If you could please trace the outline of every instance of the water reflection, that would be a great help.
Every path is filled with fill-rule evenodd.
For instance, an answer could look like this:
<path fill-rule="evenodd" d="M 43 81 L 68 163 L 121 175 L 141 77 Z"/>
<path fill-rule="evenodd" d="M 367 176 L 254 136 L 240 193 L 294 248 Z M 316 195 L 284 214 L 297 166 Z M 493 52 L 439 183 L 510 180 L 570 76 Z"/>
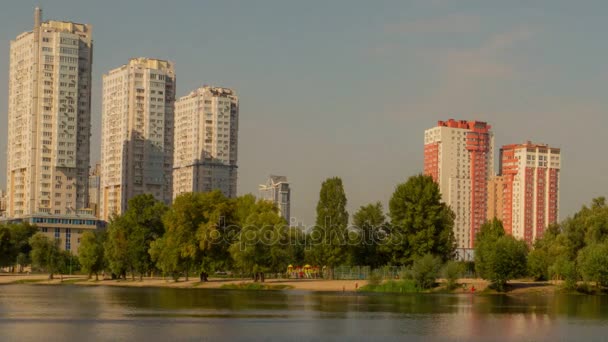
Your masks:
<path fill-rule="evenodd" d="M 191 289 L 16 285 L 0 286 L 0 329 L 3 340 L 36 340 L 43 336 L 51 336 L 55 339 L 87 340 L 91 337 L 110 340 L 137 339 L 199 338 L 205 336 L 246 338 L 253 337 L 317 336 L 326 337 L 348 336 L 358 338 L 375 336 L 392 337 L 427 337 L 468 340 L 474 339 L 485 340 L 590 339 L 605 339 L 604 331 L 608 326 L 608 296 L 550 295 L 508 296 L 434 295 L 406 295 L 323 293 L 288 291 L 250 291 Z"/>

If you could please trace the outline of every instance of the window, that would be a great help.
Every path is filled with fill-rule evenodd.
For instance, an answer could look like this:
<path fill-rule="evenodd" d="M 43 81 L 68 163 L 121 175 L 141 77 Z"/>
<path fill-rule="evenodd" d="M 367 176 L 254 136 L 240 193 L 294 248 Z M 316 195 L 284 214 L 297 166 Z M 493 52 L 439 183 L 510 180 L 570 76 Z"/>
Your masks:
<path fill-rule="evenodd" d="M 60 237 L 60 228 L 55 228 L 54 235 L 55 239 L 59 239 Z"/>

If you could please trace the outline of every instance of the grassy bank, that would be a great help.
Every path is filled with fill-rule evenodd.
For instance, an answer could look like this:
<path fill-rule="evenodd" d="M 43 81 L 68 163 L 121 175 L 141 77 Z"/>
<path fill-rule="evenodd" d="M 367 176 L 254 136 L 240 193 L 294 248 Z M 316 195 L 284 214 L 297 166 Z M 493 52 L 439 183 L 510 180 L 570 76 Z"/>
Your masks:
<path fill-rule="evenodd" d="M 222 289 L 246 290 L 284 290 L 293 289 L 293 286 L 282 284 L 277 285 L 258 283 L 240 283 L 238 284 L 225 284 L 220 287 Z"/>

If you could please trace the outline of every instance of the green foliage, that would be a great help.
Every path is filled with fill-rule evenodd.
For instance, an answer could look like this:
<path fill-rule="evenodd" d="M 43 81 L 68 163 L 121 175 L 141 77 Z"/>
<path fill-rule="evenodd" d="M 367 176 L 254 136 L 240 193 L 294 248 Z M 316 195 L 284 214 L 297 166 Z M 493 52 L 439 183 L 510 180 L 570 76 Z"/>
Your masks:
<path fill-rule="evenodd" d="M 390 280 L 385 282 L 377 285 L 372 284 L 368 284 L 360 288 L 359 291 L 364 292 L 370 292 L 393 293 L 417 293 L 421 291 L 416 282 L 410 279 L 403 279 L 398 281 Z"/>
<path fill-rule="evenodd" d="M 491 282 L 493 287 L 500 291 L 504 291 L 507 281 L 524 275 L 526 274 L 527 256 L 527 247 L 525 243 L 516 239 L 511 236 L 505 236 L 503 227 L 501 222 L 496 219 L 483 225 L 476 239 L 475 254 L 475 260 L 476 270 L 479 276 Z"/>
<path fill-rule="evenodd" d="M 29 224 L 30 223 L 17 223 L 19 224 L 0 225 L 0 267 L 13 266 L 16 264 L 23 266 L 27 265 L 31 263 L 30 255 L 31 247 L 28 240 L 38 231 L 37 227 Z"/>
<path fill-rule="evenodd" d="M 78 259 L 82 267 L 82 269 L 90 278 L 92 274 L 95 274 L 96 280 L 98 280 L 98 274 L 105 268 L 104 249 L 104 244 L 106 235 L 105 232 L 99 231 L 93 232 L 89 231 L 82 234 L 81 241 L 78 251 Z"/>
<path fill-rule="evenodd" d="M 450 260 L 446 263 L 442 269 L 442 276 L 446 282 L 446 286 L 448 290 L 453 290 L 458 286 L 457 282 L 459 278 L 461 278 L 464 272 L 465 266 L 463 263 Z"/>
<path fill-rule="evenodd" d="M 242 228 L 237 240 L 230 247 L 230 253 L 237 267 L 244 271 L 255 275 L 255 278 L 264 281 L 264 273 L 269 272 L 283 272 L 287 267 L 289 256 L 289 250 L 285 248 L 288 242 L 287 228 L 285 220 L 280 217 L 275 207 L 270 205 L 265 201 L 258 201 L 255 205 L 250 207 L 251 212 L 246 220 L 246 224 Z"/>
<path fill-rule="evenodd" d="M 441 268 L 441 259 L 438 257 L 431 254 L 425 254 L 425 255 L 415 260 L 411 268 L 412 276 L 418 287 L 422 289 L 427 289 L 433 287 L 438 276 Z"/>
<path fill-rule="evenodd" d="M 558 257 L 554 263 L 549 267 L 549 275 L 551 279 L 558 280 L 564 280 L 563 287 L 568 290 L 572 290 L 576 289 L 577 282 L 579 277 L 575 262 L 568 259 L 568 256 L 564 255 L 565 256 Z"/>
<path fill-rule="evenodd" d="M 348 214 L 346 210 L 346 205 L 347 201 L 341 178 L 336 177 L 325 180 L 321 187 L 319 199 L 316 210 L 317 214 L 316 223 L 311 236 L 313 242 L 312 249 L 309 254 L 308 258 L 318 265 L 325 265 L 329 267 L 330 271 L 336 266 L 342 264 L 346 259 L 346 252 L 347 248 L 346 244 L 348 219 Z"/>
<path fill-rule="evenodd" d="M 608 242 L 602 243 L 592 243 L 581 250 L 577 258 L 577 264 L 584 281 L 594 282 L 601 286 L 608 286 Z"/>
<path fill-rule="evenodd" d="M 381 284 L 383 280 L 381 272 L 380 272 L 377 270 L 373 270 L 370 274 L 368 278 L 368 285 L 373 286 L 377 286 Z"/>
<path fill-rule="evenodd" d="M 537 281 L 549 279 L 548 270 L 550 265 L 549 263 L 550 261 L 547 252 L 543 249 L 539 248 L 535 248 L 528 254 L 527 265 L 527 271 L 529 276 L 533 277 Z"/>
<path fill-rule="evenodd" d="M 454 214 L 441 200 L 441 195 L 438 186 L 430 176 L 417 175 L 409 178 L 406 183 L 398 185 L 389 203 L 391 223 L 391 235 L 387 246 L 391 255 L 391 263 L 398 265 L 409 265 L 417 258 L 429 253 L 440 256 L 444 261 L 451 259 L 455 251 L 455 239 L 453 234 Z"/>
<path fill-rule="evenodd" d="M 29 243 L 32 247 L 31 254 L 32 262 L 34 267 L 44 270 L 49 273 L 49 278 L 53 280 L 53 275 L 58 272 L 64 267 L 65 259 L 60 249 L 60 240 L 56 239 L 52 241 L 42 233 L 37 233 L 30 238 Z"/>
<path fill-rule="evenodd" d="M 112 273 L 126 278 L 126 273 L 130 272 L 133 278 L 138 273 L 141 278 L 153 268 L 153 263 L 149 251 L 151 243 L 163 235 L 164 229 L 162 218 L 167 209 L 163 203 L 156 200 L 152 194 L 144 194 L 133 197 L 129 202 L 127 211 L 123 215 L 113 217 L 108 227 L 107 237 L 104 243 L 105 255 Z"/>
<path fill-rule="evenodd" d="M 352 250 L 352 259 L 351 263 L 354 265 L 365 265 L 369 266 L 373 269 L 386 264 L 387 260 L 386 253 L 381 247 L 387 237 L 388 229 L 382 205 L 379 201 L 375 203 L 360 207 L 353 217 L 354 232 L 349 244 Z"/>
<path fill-rule="evenodd" d="M 231 261 L 228 249 L 236 237 L 239 230 L 239 215 L 236 211 L 236 201 L 227 199 L 219 190 L 207 193 L 186 193 L 177 197 L 172 206 L 163 217 L 166 232 L 162 237 L 152 242 L 149 252 L 153 259 L 164 274 L 171 275 L 176 281 L 183 272 L 188 280 L 188 271 L 195 269 L 201 272 L 201 279 L 206 280 L 208 274 L 218 269 L 229 267 Z M 246 216 L 246 210 L 243 209 L 242 217 Z"/>
<path fill-rule="evenodd" d="M 241 283 L 239 284 L 225 284 L 220 287 L 221 289 L 244 290 L 255 290 L 253 291 L 262 290 L 284 290 L 294 288 L 289 285 L 272 285 L 257 283 Z"/>

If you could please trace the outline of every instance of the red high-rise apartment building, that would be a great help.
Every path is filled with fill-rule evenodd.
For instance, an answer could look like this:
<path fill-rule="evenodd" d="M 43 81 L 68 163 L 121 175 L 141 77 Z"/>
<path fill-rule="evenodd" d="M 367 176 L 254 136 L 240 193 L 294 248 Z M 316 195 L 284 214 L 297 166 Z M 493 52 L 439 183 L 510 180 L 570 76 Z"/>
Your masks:
<path fill-rule="evenodd" d="M 502 220 L 506 232 L 531 244 L 536 239 L 542 237 L 544 230 L 549 224 L 556 223 L 558 219 L 559 201 L 559 175 L 561 167 L 561 157 L 559 148 L 553 148 L 543 144 L 535 144 L 528 142 L 524 144 L 516 144 L 503 146 L 500 150 L 500 164 L 499 169 L 504 181 L 503 204 Z"/>
<path fill-rule="evenodd" d="M 486 221 L 487 207 L 487 183 L 493 172 L 493 134 L 490 126 L 486 122 L 455 120 L 451 119 L 447 121 L 439 121 L 436 127 L 425 130 L 424 164 L 424 173 L 431 176 L 439 185 L 443 201 L 449 205 L 456 214 L 454 229 L 454 234 L 459 248 L 473 248 L 475 236 L 482 224 Z"/>

